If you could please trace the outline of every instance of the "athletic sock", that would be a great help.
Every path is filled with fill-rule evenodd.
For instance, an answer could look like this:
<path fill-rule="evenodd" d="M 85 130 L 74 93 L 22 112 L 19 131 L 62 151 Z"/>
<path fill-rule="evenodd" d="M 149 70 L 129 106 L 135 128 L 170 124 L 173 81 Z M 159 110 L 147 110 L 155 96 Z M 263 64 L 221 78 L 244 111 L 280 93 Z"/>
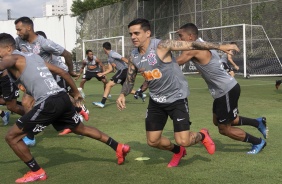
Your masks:
<path fill-rule="evenodd" d="M 172 150 L 169 150 L 175 154 L 178 154 L 180 151 L 180 146 L 179 146 L 175 144 L 174 145 L 174 146 Z"/>
<path fill-rule="evenodd" d="M 106 103 L 107 98 L 105 97 L 103 97 L 101 103 L 104 104 Z"/>
<path fill-rule="evenodd" d="M 34 140 L 35 137 L 34 134 L 27 134 L 27 138 L 31 140 Z"/>
<path fill-rule="evenodd" d="M 110 137 L 109 137 L 108 141 L 105 143 L 108 145 L 113 149 L 116 151 L 117 150 L 118 142 L 115 141 L 115 140 Z"/>
<path fill-rule="evenodd" d="M 205 134 L 202 133 L 202 132 L 198 132 L 200 133 L 202 137 L 201 141 L 203 141 L 205 138 Z"/>
<path fill-rule="evenodd" d="M 40 167 L 37 162 L 36 162 L 34 158 L 33 158 L 29 161 L 24 163 L 30 168 L 31 171 L 35 172 L 39 170 L 40 168 Z"/>
<path fill-rule="evenodd" d="M 258 128 L 259 124 L 259 122 L 255 119 L 248 118 L 239 116 L 239 121 L 238 125 L 240 126 L 241 125 L 248 125 Z"/>
<path fill-rule="evenodd" d="M 247 133 L 246 132 L 245 140 L 244 138 L 243 142 L 247 142 L 250 143 L 254 145 L 260 144 L 261 143 L 261 139 L 259 138 L 257 138 Z"/>
<path fill-rule="evenodd" d="M 4 113 L 3 109 L 0 115 L 2 118 L 5 116 L 5 111 Z"/>

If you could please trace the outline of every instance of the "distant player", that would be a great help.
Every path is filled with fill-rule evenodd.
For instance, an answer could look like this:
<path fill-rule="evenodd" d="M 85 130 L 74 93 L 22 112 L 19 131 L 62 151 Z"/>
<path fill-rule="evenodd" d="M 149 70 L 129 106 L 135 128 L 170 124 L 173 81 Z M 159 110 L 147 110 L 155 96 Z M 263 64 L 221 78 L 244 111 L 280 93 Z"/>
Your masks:
<path fill-rule="evenodd" d="M 233 60 L 232 57 L 232 55 L 224 53 L 223 53 L 220 60 L 222 63 L 225 70 L 233 77 L 235 76 L 234 69 L 237 71 L 239 70 L 239 68 Z M 230 42 L 230 44 L 236 44 L 237 46 L 236 42 Z M 229 64 L 230 63 L 233 67 L 230 67 Z"/>
<path fill-rule="evenodd" d="M 98 76 L 98 73 L 105 71 L 105 68 L 102 62 L 98 57 L 94 56 L 92 50 L 87 50 L 86 53 L 87 57 L 83 60 L 81 70 L 80 68 L 79 76 L 75 79 L 77 80 L 83 72 L 83 71 L 86 66 L 86 71 L 81 80 L 80 85 L 81 88 L 84 89 L 84 86 L 85 82 L 91 80 L 94 76 L 98 81 L 102 81 L 104 85 L 104 89 L 105 89 L 107 82 L 107 80 L 105 76 Z"/>
<path fill-rule="evenodd" d="M 213 50 L 192 50 L 190 51 L 183 51 L 181 55 L 177 58 L 177 62 L 181 65 L 186 63 L 187 61 L 191 60 L 199 71 L 200 71 L 201 75 L 207 84 L 211 94 L 214 99 L 213 106 L 213 122 L 218 128 L 219 133 L 232 139 L 239 141 L 250 143 L 252 144 L 252 149 L 246 153 L 249 154 L 256 154 L 260 152 L 266 145 L 266 141 L 264 139 L 256 137 L 235 126 L 240 126 L 245 125 L 252 126 L 258 129 L 262 134 L 264 138 L 267 138 L 267 133 L 266 118 L 262 117 L 254 119 L 238 116 L 238 102 L 240 95 L 240 86 L 235 79 L 229 75 L 223 68 L 217 51 Z M 178 34 L 180 39 L 184 41 L 197 41 L 202 42 L 198 38 L 198 28 L 193 23 L 189 23 L 180 27 Z"/>
<path fill-rule="evenodd" d="M 278 91 L 280 84 L 281 86 L 282 80 L 276 80 L 275 86 Z"/>
<path fill-rule="evenodd" d="M 119 54 L 111 49 L 111 45 L 109 42 L 105 42 L 104 44 L 103 42 L 103 48 L 106 55 L 108 55 L 108 64 L 109 62 L 108 69 L 105 71 L 97 74 L 101 77 L 111 72 L 113 69 L 114 67 L 117 70 L 115 74 L 106 85 L 106 87 L 104 91 L 103 97 L 101 101 L 102 102 L 93 102 L 93 104 L 99 107 L 103 108 L 105 105 L 107 98 L 110 93 L 111 88 L 117 84 L 119 84 L 123 85 L 123 84 L 126 79 L 127 72 L 128 70 L 128 65 L 127 67 L 128 60 L 124 57 L 123 57 Z M 132 89 L 131 94 L 133 94 L 134 95 L 136 91 Z M 142 96 L 144 97 L 144 93 Z"/>
<path fill-rule="evenodd" d="M 34 97 L 35 103 L 31 110 L 26 114 L 17 120 L 17 121 L 9 130 L 5 137 L 6 141 L 14 152 L 27 166 L 30 170 L 23 177 L 19 178 L 14 182 L 19 183 L 24 183 L 42 180 L 46 180 L 47 176 L 46 172 L 39 165 L 31 154 L 29 149 L 22 139 L 27 133 L 37 134 L 43 131 L 51 123 L 56 130 L 61 130 L 64 128 L 70 128 L 73 133 L 86 136 L 97 140 L 106 144 L 115 150 L 118 164 L 123 164 L 126 156 L 130 149 L 128 145 L 119 143 L 104 133 L 94 127 L 86 126 L 81 122 L 68 95 L 63 88 L 60 88 L 50 72 L 51 71 L 63 77 L 71 88 L 73 97 L 76 103 L 79 104 L 82 99 L 76 86 L 70 75 L 65 71 L 49 63 L 45 63 L 41 57 L 32 53 L 25 54 L 16 50 L 15 40 L 11 35 L 4 33 L 0 33 L 0 56 L 2 59 L 0 63 L 0 70 L 8 69 L 9 73 L 15 82 L 22 85 L 28 94 Z"/>

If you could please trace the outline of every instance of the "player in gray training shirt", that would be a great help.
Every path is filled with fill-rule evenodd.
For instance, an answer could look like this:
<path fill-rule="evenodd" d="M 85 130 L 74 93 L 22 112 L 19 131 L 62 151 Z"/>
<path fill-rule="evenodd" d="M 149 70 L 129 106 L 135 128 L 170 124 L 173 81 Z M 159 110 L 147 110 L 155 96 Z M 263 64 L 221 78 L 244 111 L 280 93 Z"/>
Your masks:
<path fill-rule="evenodd" d="M 103 97 L 101 101 L 102 102 L 91 102 L 94 103 L 92 104 L 102 108 L 105 106 L 105 105 L 107 98 L 110 93 L 111 88 L 117 84 L 119 84 L 123 85 L 124 81 L 125 81 L 127 72 L 128 70 L 128 65 L 127 67 L 128 60 L 124 57 L 123 57 L 119 54 L 111 49 L 111 44 L 108 42 L 104 42 L 103 45 L 104 52 L 108 55 L 108 68 L 107 70 L 97 74 L 101 77 L 111 72 L 113 69 L 114 67 L 117 70 L 115 74 L 106 85 L 106 87 L 104 91 Z M 130 93 L 134 95 L 136 91 L 134 90 L 133 89 Z"/>
<path fill-rule="evenodd" d="M 98 81 L 102 81 L 104 84 L 104 89 L 105 89 L 107 82 L 107 80 L 105 76 L 98 76 L 98 73 L 105 71 L 105 68 L 103 64 L 99 58 L 93 55 L 93 54 L 92 50 L 86 50 L 86 53 L 87 57 L 82 61 L 82 65 L 80 70 L 79 75 L 76 79 L 77 80 L 83 72 L 83 71 L 86 66 L 86 71 L 84 74 L 80 83 L 80 86 L 83 90 L 85 82 L 91 80 L 94 76 Z"/>
<path fill-rule="evenodd" d="M 69 97 L 64 89 L 59 87 L 52 75 L 50 71 L 56 73 L 64 78 L 70 86 L 73 92 L 72 95 L 78 106 L 82 99 L 82 98 L 74 82 L 69 74 L 65 71 L 49 63 L 45 63 L 41 57 L 35 54 L 31 53 L 24 54 L 16 50 L 14 38 L 10 35 L 5 33 L 0 33 L 0 58 L 2 58 L 0 65 L 0 71 L 7 69 L 11 77 L 15 82 L 23 85 L 27 93 L 34 97 L 35 100 L 35 104 L 29 112 L 18 119 L 16 123 L 10 128 L 5 137 L 6 141 L 17 156 L 29 167 L 30 171 L 22 177 L 16 180 L 16 183 L 21 183 L 32 182 L 38 180 L 46 180 L 47 178 L 46 172 L 42 169 L 31 154 L 30 150 L 22 140 L 22 139 L 27 133 L 32 132 L 35 134 L 42 132 L 51 123 L 56 130 L 61 130 L 64 128 L 70 128 L 73 133 L 86 136 L 100 141 L 106 144 L 115 150 L 118 164 L 124 163 L 125 157 L 130 150 L 129 145 L 119 143 L 104 133 L 94 127 L 86 126 L 81 122 Z"/>
<path fill-rule="evenodd" d="M 227 136 L 232 139 L 239 141 L 247 142 L 253 145 L 251 149 L 247 154 L 257 154 L 266 146 L 266 142 L 262 138 L 258 138 L 251 135 L 247 133 L 243 130 L 234 126 L 248 125 L 252 126 L 258 129 L 262 134 L 265 139 L 267 135 L 266 118 L 262 117 L 256 119 L 252 119 L 240 116 L 238 116 L 238 102 L 240 94 L 240 86 L 235 79 L 227 73 L 224 69 L 219 57 L 218 53 L 214 50 L 192 50 L 190 51 L 183 51 L 181 55 L 177 59 L 177 61 L 180 65 L 185 63 L 190 60 L 192 60 L 196 67 L 200 72 L 207 84 L 211 94 L 214 99 L 213 106 L 213 122 L 218 128 L 220 134 Z M 193 23 L 188 23 L 179 28 L 178 34 L 181 40 L 186 41 L 196 41 L 198 38 L 198 28 Z"/>
<path fill-rule="evenodd" d="M 189 95 L 188 86 L 187 82 L 178 65 L 175 59 L 172 55 L 171 51 L 176 50 L 207 49 L 217 48 L 218 49 L 229 50 L 233 48 L 233 46 L 227 45 L 227 46 L 212 44 L 206 44 L 194 42 L 188 42 L 169 40 L 150 39 L 151 33 L 149 20 L 144 19 L 134 19 L 128 26 L 132 42 L 136 49 L 134 49 L 130 57 L 127 76 L 120 95 L 117 101 L 117 106 L 119 110 L 125 109 L 125 96 L 127 96 L 133 88 L 135 79 L 138 71 L 142 73 L 143 76 L 148 83 L 148 87 L 150 92 L 150 98 L 146 116 L 146 133 L 148 145 L 159 149 L 171 151 L 174 155 L 167 167 L 174 167 L 178 165 L 182 157 L 186 155 L 185 147 L 186 147 L 202 142 L 210 155 L 215 152 L 215 147 L 214 143 L 210 137 L 207 129 L 201 129 L 200 132 L 194 132 L 190 131 L 190 125 L 187 96 Z M 162 135 L 168 116 L 173 120 L 175 144 L 174 144 L 167 138 Z"/>
<path fill-rule="evenodd" d="M 239 68 L 233 60 L 232 57 L 232 55 L 224 53 L 221 56 L 220 62 L 221 61 L 225 70 L 233 77 L 235 76 L 234 69 L 237 71 L 239 70 Z M 230 44 L 236 44 L 237 46 L 236 42 L 230 42 Z M 230 67 L 229 64 L 230 63 L 233 67 Z"/>

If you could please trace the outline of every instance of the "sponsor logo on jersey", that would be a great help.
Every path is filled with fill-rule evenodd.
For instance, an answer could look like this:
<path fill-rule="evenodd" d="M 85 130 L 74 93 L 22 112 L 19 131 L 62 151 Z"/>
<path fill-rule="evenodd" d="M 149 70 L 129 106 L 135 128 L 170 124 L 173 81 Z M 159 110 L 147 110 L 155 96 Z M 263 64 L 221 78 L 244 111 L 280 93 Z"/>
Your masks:
<path fill-rule="evenodd" d="M 165 103 L 167 99 L 166 96 L 159 96 L 158 95 L 150 97 L 155 101 L 159 103 Z"/>
<path fill-rule="evenodd" d="M 144 78 L 148 81 L 154 80 L 156 79 L 160 79 L 162 76 L 162 74 L 160 70 L 158 69 L 154 69 L 151 71 L 144 71 L 142 74 Z"/>

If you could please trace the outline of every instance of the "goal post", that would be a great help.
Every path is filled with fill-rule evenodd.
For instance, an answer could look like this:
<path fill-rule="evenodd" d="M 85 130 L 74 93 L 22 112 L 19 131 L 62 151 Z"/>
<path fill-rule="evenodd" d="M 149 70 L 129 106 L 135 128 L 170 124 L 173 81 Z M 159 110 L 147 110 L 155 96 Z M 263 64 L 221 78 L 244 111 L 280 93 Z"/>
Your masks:
<path fill-rule="evenodd" d="M 108 56 L 105 54 L 102 46 L 104 42 L 108 42 L 111 43 L 111 49 L 122 55 L 124 58 L 125 53 L 124 38 L 124 36 L 118 36 L 114 37 L 109 37 L 96 39 L 86 40 L 82 40 L 82 55 L 84 60 L 86 57 L 86 50 L 91 50 L 93 51 L 93 55 L 99 58 L 103 63 L 107 64 L 107 60 Z M 85 73 L 85 68 L 84 71 Z"/>
<path fill-rule="evenodd" d="M 242 75 L 247 78 L 254 76 L 282 76 L 282 65 L 262 25 L 236 24 L 238 25 L 233 25 L 207 28 L 199 29 L 199 35 L 203 40 L 208 42 L 224 44 L 232 42 L 236 42 L 241 51 L 233 56 L 234 61 L 240 68 L 237 73 Z M 196 72 L 189 70 L 189 68 L 193 68 L 191 62 L 182 67 L 184 73 L 191 73 Z M 179 39 L 175 31 L 169 33 L 170 39 Z M 219 51 L 220 56 L 223 53 Z"/>

